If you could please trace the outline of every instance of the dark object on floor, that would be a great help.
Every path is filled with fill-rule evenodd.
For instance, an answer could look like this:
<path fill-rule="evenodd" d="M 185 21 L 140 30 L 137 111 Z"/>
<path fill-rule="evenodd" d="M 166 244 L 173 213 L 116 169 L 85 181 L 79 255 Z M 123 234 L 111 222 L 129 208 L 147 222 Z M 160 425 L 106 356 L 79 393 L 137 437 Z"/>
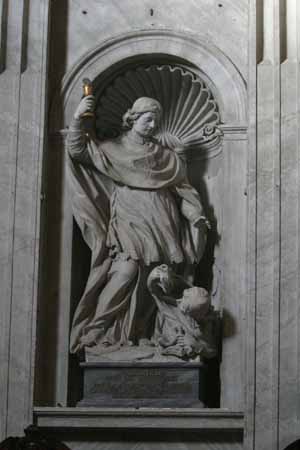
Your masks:
<path fill-rule="evenodd" d="M 41 434 L 37 428 L 33 426 L 29 426 L 25 431 L 25 437 L 10 437 L 3 441 L 0 445 L 0 450 L 70 450 L 68 447 L 54 439 L 49 439 Z"/>

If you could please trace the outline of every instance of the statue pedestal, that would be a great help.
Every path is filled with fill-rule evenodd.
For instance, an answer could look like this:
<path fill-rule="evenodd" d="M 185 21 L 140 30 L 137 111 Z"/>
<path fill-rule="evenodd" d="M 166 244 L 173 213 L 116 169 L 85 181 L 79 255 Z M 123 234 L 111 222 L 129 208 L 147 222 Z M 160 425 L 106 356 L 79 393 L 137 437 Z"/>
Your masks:
<path fill-rule="evenodd" d="M 80 364 L 83 371 L 84 381 L 84 391 L 83 398 L 76 406 L 111 407 L 197 407 L 205 407 L 206 366 L 202 363 L 166 362 L 151 363 L 147 362 L 133 362 L 129 363 L 115 362 L 86 362 Z"/>

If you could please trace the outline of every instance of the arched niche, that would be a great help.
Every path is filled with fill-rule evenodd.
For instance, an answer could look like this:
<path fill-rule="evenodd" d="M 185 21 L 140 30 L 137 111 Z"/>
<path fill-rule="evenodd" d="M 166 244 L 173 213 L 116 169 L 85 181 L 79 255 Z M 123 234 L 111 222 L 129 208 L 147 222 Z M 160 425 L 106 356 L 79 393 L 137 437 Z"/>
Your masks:
<path fill-rule="evenodd" d="M 145 63 L 146 60 L 150 61 L 154 59 L 166 62 L 173 60 L 196 67 L 206 83 L 213 93 L 218 103 L 223 123 L 244 125 L 247 117 L 246 96 L 246 88 L 244 79 L 239 71 L 226 55 L 211 43 L 201 37 L 186 33 L 167 30 L 152 30 L 140 30 L 135 32 L 127 33 L 105 41 L 85 55 L 66 75 L 63 80 L 61 89 L 56 93 L 50 113 L 50 130 L 54 132 L 68 125 L 81 93 L 82 79 L 87 77 L 93 80 L 105 73 L 105 77 L 109 77 L 121 67 L 133 60 Z"/>
<path fill-rule="evenodd" d="M 156 30 L 152 29 L 127 33 L 105 41 L 85 55 L 64 77 L 61 88 L 52 100 L 49 121 L 48 163 L 44 180 L 48 199 L 44 221 L 45 225 L 41 276 L 40 315 L 37 321 L 51 320 L 52 340 L 48 343 L 46 335 L 38 344 L 38 355 L 47 347 L 48 360 L 53 362 L 44 370 L 45 376 L 53 385 L 48 394 L 43 387 L 46 383 L 42 376 L 37 381 L 37 403 L 69 405 L 76 402 L 77 381 L 70 370 L 69 343 L 69 329 L 74 308 L 79 299 L 88 271 L 75 262 L 84 254 L 85 267 L 88 263 L 88 256 L 73 222 L 70 199 L 67 192 L 65 155 L 63 139 L 75 109 L 82 95 L 82 80 L 88 76 L 96 86 L 107 85 L 116 77 L 130 68 L 142 65 L 171 65 L 183 68 L 196 74 L 210 92 L 217 105 L 219 117 L 218 124 L 223 134 L 222 138 L 214 141 L 208 152 L 212 162 L 208 180 L 203 181 L 207 164 L 193 164 L 190 173 L 195 186 L 206 198 L 204 203 L 211 220 L 216 222 L 213 243 L 203 264 L 209 264 L 209 274 L 205 274 L 204 278 L 209 278 L 209 289 L 218 291 L 217 307 L 225 307 L 231 329 L 227 332 L 230 338 L 227 352 L 226 341 L 223 345 L 224 354 L 228 355 L 222 363 L 221 376 L 222 390 L 220 406 L 238 410 L 243 409 L 243 390 L 242 369 L 232 365 L 235 351 L 243 352 L 242 335 L 234 336 L 236 326 L 231 323 L 242 321 L 242 313 L 238 304 L 240 294 L 244 288 L 239 281 L 235 281 L 227 294 L 220 291 L 220 286 L 231 286 L 235 269 L 228 264 L 230 274 L 219 274 L 219 268 L 213 263 L 216 258 L 220 265 L 226 264 L 226 258 L 230 258 L 231 236 L 218 251 L 218 256 L 214 252 L 216 241 L 226 227 L 230 217 L 224 219 L 223 206 L 229 178 L 234 172 L 234 183 L 230 186 L 234 193 L 232 197 L 226 198 L 226 207 L 230 213 L 236 203 L 235 192 L 240 181 L 245 178 L 246 155 L 245 146 L 247 113 L 246 88 L 245 81 L 236 67 L 220 50 L 200 36 L 168 30 Z M 245 259 L 246 249 L 245 243 L 246 223 L 244 199 L 238 199 L 243 208 L 242 217 L 234 218 L 236 230 L 242 224 L 243 229 L 237 264 Z M 238 164 L 243 163 L 243 170 L 236 172 L 234 164 Z M 232 156 L 236 151 L 238 163 L 231 164 Z M 238 135 L 243 142 L 244 150 L 240 152 Z M 51 314 L 47 314 L 47 304 L 52 304 Z M 230 392 L 234 389 L 237 393 L 232 400 Z M 238 375 L 232 377 L 233 369 Z M 238 287 L 239 293 L 233 295 Z M 224 158 L 219 154 L 224 152 Z M 56 181 L 53 187 L 53 177 Z"/>

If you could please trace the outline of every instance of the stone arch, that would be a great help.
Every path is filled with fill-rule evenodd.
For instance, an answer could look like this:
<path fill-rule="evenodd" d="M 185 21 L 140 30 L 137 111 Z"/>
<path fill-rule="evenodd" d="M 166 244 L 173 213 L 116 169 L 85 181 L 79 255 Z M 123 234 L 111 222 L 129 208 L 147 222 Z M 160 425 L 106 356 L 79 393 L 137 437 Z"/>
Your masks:
<path fill-rule="evenodd" d="M 61 90 L 56 93 L 50 113 L 50 131 L 56 131 L 66 127 L 71 119 L 72 113 L 80 97 L 82 80 L 85 76 L 94 81 L 100 74 L 105 72 L 109 75 L 113 67 L 117 67 L 132 57 L 148 58 L 154 55 L 163 58 L 177 58 L 187 62 L 198 68 L 207 85 L 211 90 L 218 103 L 223 123 L 238 125 L 244 124 L 247 118 L 246 107 L 246 85 L 242 75 L 229 58 L 215 46 L 199 36 L 192 34 L 167 30 L 143 30 L 127 33 L 107 40 L 82 57 L 72 69 L 64 77 Z"/>

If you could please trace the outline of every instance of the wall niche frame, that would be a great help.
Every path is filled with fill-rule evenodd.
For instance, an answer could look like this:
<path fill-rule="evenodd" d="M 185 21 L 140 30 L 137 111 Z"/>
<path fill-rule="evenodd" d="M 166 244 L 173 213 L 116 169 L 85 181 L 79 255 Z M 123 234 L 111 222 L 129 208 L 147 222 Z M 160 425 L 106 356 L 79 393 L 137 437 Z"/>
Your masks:
<path fill-rule="evenodd" d="M 72 260 L 74 256 L 74 226 L 66 182 L 64 144 L 64 138 L 74 110 L 80 99 L 82 90 L 82 79 L 87 77 L 93 80 L 103 77 L 103 81 L 127 64 L 149 61 L 174 61 L 197 69 L 199 74 L 211 91 L 218 104 L 221 119 L 224 142 L 233 140 L 238 143 L 247 139 L 247 94 L 245 81 L 241 73 L 227 56 L 202 36 L 189 33 L 163 29 L 148 29 L 123 34 L 103 42 L 82 57 L 64 77 L 61 88 L 57 91 L 51 103 L 48 133 L 49 137 L 47 153 L 57 160 L 60 170 L 61 181 L 57 187 L 58 208 L 60 212 L 59 234 L 57 254 L 60 260 L 57 266 L 58 294 L 56 309 L 56 324 L 57 336 L 50 355 L 54 360 L 48 377 L 54 379 L 54 386 L 47 401 L 40 401 L 37 393 L 37 405 L 35 409 L 35 420 L 38 425 L 45 427 L 51 426 L 62 427 L 68 422 L 70 427 L 81 427 L 80 417 L 86 421 L 85 414 L 69 406 L 72 401 L 72 384 L 70 378 L 69 331 L 73 311 L 70 302 L 72 295 Z M 226 412 L 221 406 L 218 411 L 200 411 L 189 414 L 196 419 L 190 425 L 199 428 L 198 418 L 203 417 L 210 429 L 233 429 L 240 433 L 243 429 L 243 408 L 226 407 Z M 111 417 L 111 412 L 106 412 L 102 407 L 102 411 L 87 413 L 95 427 L 95 417 Z M 144 417 L 142 413 L 144 427 L 156 417 L 157 426 L 161 418 L 154 411 Z M 178 427 L 184 426 L 186 410 L 176 414 L 176 419 L 173 424 Z M 121 417 L 126 421 L 122 425 L 130 426 L 128 420 L 129 411 L 125 411 Z M 51 214 L 46 213 L 44 219 L 46 229 L 52 225 L 47 222 Z M 41 294 L 43 291 L 43 268 L 42 264 L 41 275 Z M 39 375 L 37 370 L 36 389 L 39 393 Z M 171 412 L 165 414 L 166 420 L 173 420 Z M 108 427 L 108 420 L 99 423 L 99 427 L 104 426 Z M 41 352 L 42 345 L 37 341 L 37 353 Z M 42 250 L 47 257 L 47 245 Z M 40 301 L 40 310 L 44 309 L 41 303 L 42 293 Z M 43 317 L 38 315 L 38 322 Z M 61 407 L 55 408 L 58 403 Z M 131 414 L 138 416 L 137 412 Z"/>
<path fill-rule="evenodd" d="M 161 29 L 152 29 L 126 33 L 105 41 L 82 57 L 64 77 L 61 88 L 56 92 L 50 112 L 49 125 L 50 133 L 63 129 L 68 125 L 82 89 L 82 78 L 87 77 L 93 80 L 105 72 L 107 77 L 117 69 L 117 65 L 122 66 L 125 60 L 130 61 L 131 58 L 144 61 L 154 55 L 165 58 L 175 58 L 189 63 L 198 68 L 204 80 L 212 91 L 219 105 L 222 118 L 224 123 L 245 126 L 247 118 L 247 104 L 246 83 L 242 74 L 230 59 L 219 49 L 203 37 L 190 33 Z"/>

